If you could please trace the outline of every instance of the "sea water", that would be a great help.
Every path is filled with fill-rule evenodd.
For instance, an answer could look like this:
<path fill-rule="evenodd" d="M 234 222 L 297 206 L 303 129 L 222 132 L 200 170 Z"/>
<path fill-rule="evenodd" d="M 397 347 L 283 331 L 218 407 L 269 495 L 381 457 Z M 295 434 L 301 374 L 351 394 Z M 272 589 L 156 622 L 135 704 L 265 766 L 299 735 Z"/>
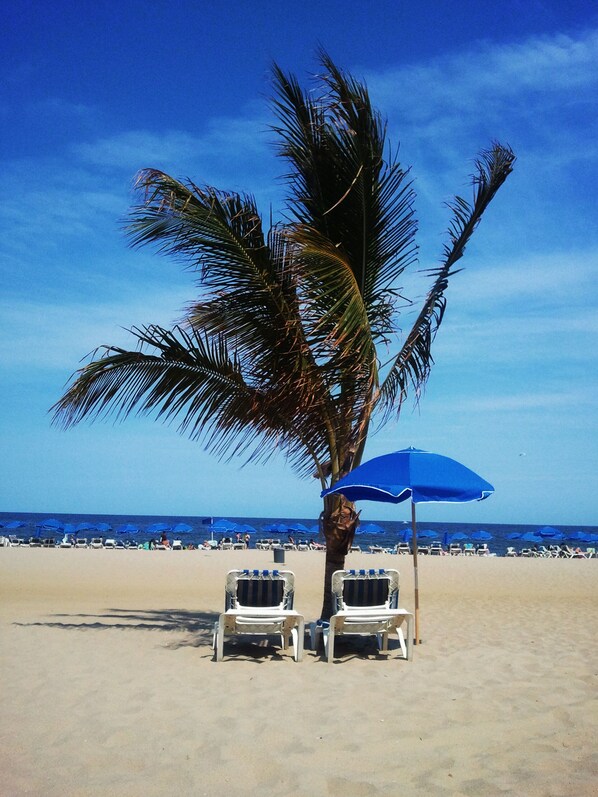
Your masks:
<path fill-rule="evenodd" d="M 64 536 L 60 529 L 40 532 L 38 527 L 50 518 L 74 526 L 85 522 L 93 526 L 102 523 L 108 524 L 112 530 L 100 532 L 89 529 L 80 531 L 77 536 L 89 539 L 96 536 L 108 537 L 141 543 L 160 538 L 160 532 L 148 530 L 154 524 L 163 523 L 171 527 L 178 523 L 185 523 L 193 528 L 190 532 L 178 533 L 166 532 L 169 539 L 180 539 L 185 546 L 191 543 L 197 546 L 207 539 L 220 539 L 226 536 L 234 538 L 237 531 L 224 531 L 216 524 L 221 518 L 201 516 L 164 516 L 80 514 L 22 513 L 2 512 L 0 516 L 0 535 L 11 536 L 27 539 L 34 536 L 53 537 L 58 541 Z M 510 538 L 515 534 L 536 533 L 543 527 L 534 525 L 423 522 L 418 525 L 418 545 L 425 546 L 436 540 L 442 542 L 445 534 L 454 534 L 458 532 L 466 536 L 460 543 L 476 542 L 474 532 L 484 531 L 492 536 L 487 541 L 490 551 L 499 555 L 505 555 L 508 545 L 518 550 L 531 546 L 529 542 Z M 290 534 L 296 542 L 312 539 L 323 544 L 324 539 L 317 529 L 317 519 L 302 518 L 228 517 L 230 523 L 247 524 L 257 530 L 250 534 L 250 547 L 254 547 L 256 540 L 264 537 L 280 539 L 284 543 Z M 405 537 L 410 541 L 410 524 L 406 521 L 371 521 L 366 522 L 375 524 L 383 530 L 376 533 L 361 533 L 359 528 L 354 542 L 367 552 L 370 545 L 392 548 Z M 585 548 L 588 543 L 578 542 L 579 535 L 598 535 L 598 526 L 574 526 L 556 525 L 557 530 L 564 535 L 564 539 L 543 538 L 544 545 L 565 542 Z M 300 523 L 308 528 L 309 532 L 287 531 L 268 531 L 263 528 L 274 523 L 288 526 Z M 117 533 L 116 528 L 128 524 L 137 527 L 137 533 Z M 18 528 L 6 528 L 7 523 L 18 521 L 26 524 Z M 212 520 L 216 527 L 210 525 Z"/>

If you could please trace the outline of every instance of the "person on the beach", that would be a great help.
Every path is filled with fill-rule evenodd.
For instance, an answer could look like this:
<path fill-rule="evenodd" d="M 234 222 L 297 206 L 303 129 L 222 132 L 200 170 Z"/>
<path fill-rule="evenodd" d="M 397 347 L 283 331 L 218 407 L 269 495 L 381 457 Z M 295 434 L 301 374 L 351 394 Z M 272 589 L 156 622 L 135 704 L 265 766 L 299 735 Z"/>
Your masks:
<path fill-rule="evenodd" d="M 247 548 L 247 550 L 250 546 L 250 537 L 249 533 L 246 533 L 244 536 L 244 540 L 245 548 Z"/>
<path fill-rule="evenodd" d="M 161 544 L 166 547 L 170 547 L 170 543 L 167 536 L 166 531 L 163 531 L 161 535 Z"/>

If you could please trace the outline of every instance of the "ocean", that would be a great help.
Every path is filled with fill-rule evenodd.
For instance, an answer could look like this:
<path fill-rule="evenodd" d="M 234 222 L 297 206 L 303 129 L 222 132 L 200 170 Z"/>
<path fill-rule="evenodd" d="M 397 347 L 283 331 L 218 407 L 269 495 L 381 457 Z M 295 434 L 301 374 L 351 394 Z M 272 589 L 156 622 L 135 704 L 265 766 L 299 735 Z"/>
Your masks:
<path fill-rule="evenodd" d="M 220 518 L 177 516 L 112 515 L 20 513 L 0 512 L 0 535 L 13 535 L 25 539 L 35 536 L 62 538 L 64 533 L 61 529 L 39 532 L 38 525 L 52 518 L 71 529 L 79 524 L 88 524 L 95 527 L 99 524 L 108 524 L 112 530 L 99 532 L 90 529 L 78 531 L 78 536 L 90 538 L 95 536 L 112 537 L 140 543 L 159 538 L 160 533 L 149 528 L 154 524 L 163 523 L 171 527 L 179 523 L 187 524 L 193 530 L 174 534 L 168 532 L 169 539 L 181 539 L 184 545 L 191 543 L 197 545 L 209 538 L 219 539 L 224 536 L 234 536 L 234 532 L 225 532 L 218 528 L 211 530 L 210 519 L 216 524 Z M 517 550 L 531 545 L 529 541 L 513 539 L 508 535 L 536 534 L 542 527 L 535 525 L 489 524 L 423 522 L 418 525 L 418 543 L 423 546 L 435 540 L 444 541 L 444 535 L 459 533 L 466 536 L 460 542 L 476 542 L 476 532 L 484 531 L 491 536 L 486 540 L 490 551 L 502 556 L 510 545 Z M 247 524 L 257 530 L 251 534 L 250 547 L 254 547 L 256 539 L 271 537 L 286 541 L 289 534 L 297 541 L 313 539 L 322 543 L 324 538 L 316 532 L 317 519 L 310 518 L 227 517 L 231 523 Z M 376 524 L 382 531 L 358 530 L 355 541 L 366 552 L 369 545 L 379 545 L 385 548 L 393 547 L 406 535 L 410 539 L 410 524 L 405 521 L 368 521 L 361 525 Z M 557 525 L 556 530 L 563 536 L 559 538 L 544 536 L 543 541 L 546 545 L 562 542 L 582 546 L 598 544 L 598 526 L 573 526 Z M 299 523 L 307 527 L 308 532 L 288 531 L 268 531 L 263 528 L 272 524 L 293 525 Z M 127 525 L 137 528 L 136 532 L 117 533 L 117 527 Z M 24 526 L 16 528 L 6 526 L 20 521 Z"/>

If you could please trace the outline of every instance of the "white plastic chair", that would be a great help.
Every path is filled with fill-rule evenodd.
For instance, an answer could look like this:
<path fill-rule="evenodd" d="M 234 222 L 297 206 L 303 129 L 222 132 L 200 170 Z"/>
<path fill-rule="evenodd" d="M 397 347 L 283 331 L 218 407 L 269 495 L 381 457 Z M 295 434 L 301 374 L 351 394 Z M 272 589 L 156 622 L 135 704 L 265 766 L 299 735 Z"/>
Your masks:
<path fill-rule="evenodd" d="M 223 655 L 224 637 L 234 635 L 279 636 L 283 650 L 287 650 L 292 641 L 295 661 L 301 661 L 303 656 L 304 634 L 304 617 L 293 609 L 294 595 L 294 575 L 291 571 L 267 570 L 232 570 L 227 573 L 225 595 L 225 612 L 220 615 L 214 627 L 213 646 L 217 661 L 222 661 Z"/>
<path fill-rule="evenodd" d="M 411 661 L 413 653 L 413 614 L 398 607 L 399 587 L 399 572 L 393 569 L 371 569 L 367 570 L 341 570 L 333 572 L 331 585 L 333 599 L 334 613 L 328 622 L 312 623 L 310 628 L 312 649 L 317 649 L 320 634 L 323 635 L 325 653 L 329 664 L 334 659 L 334 646 L 336 637 L 345 635 L 376 636 L 379 648 L 383 652 L 388 651 L 388 637 L 392 632 L 397 634 L 403 658 Z M 403 631 L 403 625 L 407 625 L 407 637 Z"/>

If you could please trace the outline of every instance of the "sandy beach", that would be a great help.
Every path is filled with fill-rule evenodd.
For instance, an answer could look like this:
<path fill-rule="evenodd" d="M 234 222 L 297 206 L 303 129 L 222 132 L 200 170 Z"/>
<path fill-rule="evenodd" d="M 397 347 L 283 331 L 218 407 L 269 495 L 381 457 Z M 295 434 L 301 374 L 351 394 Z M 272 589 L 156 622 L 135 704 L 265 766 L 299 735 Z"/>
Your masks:
<path fill-rule="evenodd" d="M 7 795 L 156 797 L 163 795 L 410 795 L 516 795 L 565 797 L 596 794 L 597 773 L 598 560 L 421 557 L 420 566 L 422 644 L 416 647 L 412 663 L 398 659 L 396 641 L 386 657 L 367 642 L 338 645 L 339 658 L 331 666 L 308 648 L 300 664 L 274 646 L 228 642 L 223 663 L 212 660 L 211 626 L 223 606 L 225 572 L 234 567 L 274 567 L 271 551 L 208 552 L 55 550 L 0 548 L 1 695 L 0 794 Z M 296 607 L 309 621 L 319 616 L 324 560 L 319 552 L 287 552 L 285 566 L 296 574 Z M 401 606 L 413 610 L 413 579 L 409 557 L 353 554 L 346 561 L 350 567 L 396 566 L 401 572 Z"/>

